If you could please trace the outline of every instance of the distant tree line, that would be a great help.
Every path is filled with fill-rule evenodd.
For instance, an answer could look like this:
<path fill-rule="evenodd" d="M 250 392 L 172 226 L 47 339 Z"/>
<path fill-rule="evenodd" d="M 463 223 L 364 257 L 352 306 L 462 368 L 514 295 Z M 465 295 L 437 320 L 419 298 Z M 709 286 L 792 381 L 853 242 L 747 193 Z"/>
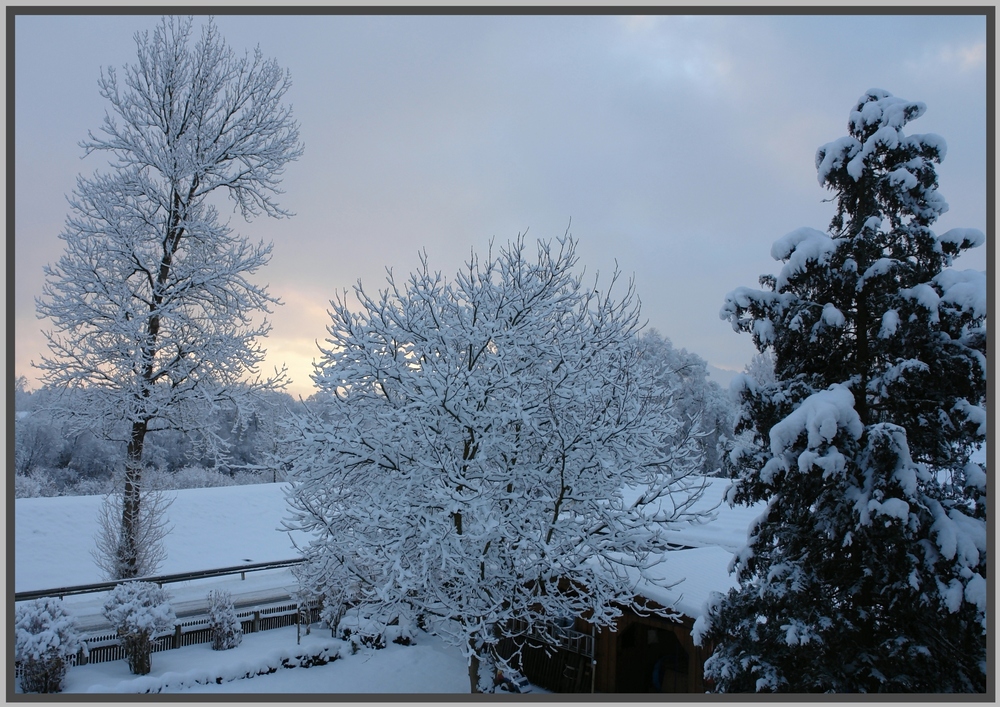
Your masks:
<path fill-rule="evenodd" d="M 300 403 L 286 392 L 265 392 L 260 403 L 242 424 L 237 422 L 235 409 L 222 407 L 208 417 L 202 431 L 192 435 L 171 429 L 150 433 L 145 449 L 151 483 L 159 489 L 199 488 L 284 481 L 285 469 L 271 457 L 280 450 L 281 422 L 292 409 L 320 411 L 323 395 L 315 394 Z M 45 386 L 32 390 L 23 375 L 14 383 L 15 415 L 14 493 L 16 498 L 73 495 L 104 495 L 114 490 L 115 473 L 124 467 L 126 455 L 124 445 L 106 440 L 92 430 L 73 432 L 65 416 L 55 414 L 53 407 L 58 397 L 59 407 L 72 406 L 73 390 L 57 391 Z M 696 354 L 677 347 L 655 330 L 647 330 L 638 339 L 656 374 L 657 405 L 672 406 L 672 413 L 680 423 L 677 435 L 685 437 L 693 432 L 702 458 L 702 472 L 717 475 L 724 455 L 732 445 L 735 408 L 726 391 L 708 377 L 706 361 Z M 219 456 L 205 441 L 210 436 L 223 440 L 226 450 Z"/>
<path fill-rule="evenodd" d="M 278 440 L 278 424 L 284 411 L 294 404 L 293 396 L 282 392 L 270 392 L 263 395 L 259 404 L 244 422 L 237 423 L 234 409 L 221 407 L 208 417 L 201 432 L 186 434 L 172 429 L 150 433 L 146 448 L 151 484 L 162 489 L 194 488 L 282 481 L 285 473 L 269 462 Z M 13 472 L 15 497 L 106 494 L 113 490 L 115 475 L 125 466 L 125 445 L 103 439 L 93 431 L 72 432 L 66 418 L 53 412 L 56 401 L 60 408 L 73 405 L 74 391 L 57 391 L 47 387 L 29 391 L 26 378 L 20 376 L 15 383 L 15 447 Z M 209 435 L 222 439 L 226 448 L 222 455 L 204 443 Z"/>

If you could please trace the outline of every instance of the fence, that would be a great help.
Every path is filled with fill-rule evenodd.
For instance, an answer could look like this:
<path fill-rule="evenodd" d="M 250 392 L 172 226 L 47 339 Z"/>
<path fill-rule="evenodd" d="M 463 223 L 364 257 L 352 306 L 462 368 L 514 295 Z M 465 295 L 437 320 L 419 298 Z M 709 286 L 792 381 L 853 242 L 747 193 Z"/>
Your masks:
<path fill-rule="evenodd" d="M 295 603 L 276 603 L 246 609 L 236 612 L 244 634 L 248 634 L 290 626 L 298 624 L 301 618 L 306 625 L 319 621 L 319 606 L 301 607 Z M 180 620 L 171 631 L 154 637 L 153 653 L 198 644 L 209 643 L 213 640 L 208 618 L 205 614 Z M 83 665 L 125 659 L 125 653 L 116 632 L 86 635 L 87 652 L 81 651 L 70 661 L 72 665 Z"/>
<path fill-rule="evenodd" d="M 15 592 L 15 602 L 44 598 L 61 598 L 68 596 L 109 591 L 125 581 L 142 581 L 154 583 L 159 585 L 207 578 L 240 574 L 243 580 L 247 572 L 286 568 L 306 562 L 302 557 L 294 559 L 257 563 L 181 573 L 140 577 L 129 580 L 121 580 L 41 590 Z"/>
<path fill-rule="evenodd" d="M 245 635 L 300 624 L 308 625 L 320 620 L 320 605 L 302 606 L 296 603 L 271 601 L 237 608 L 236 614 Z M 157 652 L 213 641 L 206 608 L 203 612 L 179 618 L 172 631 L 155 636 L 152 651 Z M 83 665 L 124 659 L 126 656 L 119 637 L 112 629 L 86 634 L 83 638 L 87 648 L 69 659 L 70 665 Z M 167 575 L 151 576 L 138 579 L 160 585 L 205 578 L 239 574 L 244 579 L 247 572 L 284 568 L 302 563 L 302 558 Z M 15 593 L 15 601 L 25 601 L 42 598 L 60 598 L 73 595 L 110 591 L 122 581 L 92 584 Z M 15 676 L 20 677 L 20 664 L 15 662 Z"/>

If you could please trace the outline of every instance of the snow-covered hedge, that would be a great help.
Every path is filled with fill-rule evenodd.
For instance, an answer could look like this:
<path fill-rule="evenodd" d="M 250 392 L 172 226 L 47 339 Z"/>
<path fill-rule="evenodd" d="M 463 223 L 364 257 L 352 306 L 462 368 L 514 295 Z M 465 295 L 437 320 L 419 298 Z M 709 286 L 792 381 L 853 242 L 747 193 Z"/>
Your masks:
<path fill-rule="evenodd" d="M 176 619 L 165 591 L 154 583 L 137 581 L 121 583 L 113 590 L 103 606 L 103 615 L 115 628 L 125 650 L 131 672 L 138 675 L 148 674 L 151 669 L 151 654 L 155 635 L 173 628 Z"/>
<path fill-rule="evenodd" d="M 156 694 L 166 692 L 175 692 L 197 685 L 213 685 L 275 673 L 282 669 L 306 668 L 326 665 L 346 654 L 346 648 L 343 642 L 332 638 L 314 642 L 311 646 L 295 646 L 270 650 L 266 655 L 237 660 L 227 665 L 203 667 L 181 672 L 168 672 L 164 674 L 153 674 L 121 681 L 111 685 L 96 684 L 91 686 L 86 692 L 97 693 Z"/>
<path fill-rule="evenodd" d="M 75 621 L 63 608 L 58 599 L 46 598 L 17 605 L 15 617 L 15 660 L 22 665 L 21 687 L 24 692 L 52 693 L 61 691 L 63 681 L 71 657 L 81 650 L 86 650 Z"/>

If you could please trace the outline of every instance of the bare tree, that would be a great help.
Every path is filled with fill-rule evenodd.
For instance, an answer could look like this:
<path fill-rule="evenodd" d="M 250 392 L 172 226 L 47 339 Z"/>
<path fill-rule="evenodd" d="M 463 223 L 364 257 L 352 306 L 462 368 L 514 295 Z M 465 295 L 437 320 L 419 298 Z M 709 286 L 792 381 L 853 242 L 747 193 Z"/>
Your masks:
<path fill-rule="evenodd" d="M 96 547 L 91 554 L 106 579 L 118 579 L 131 572 L 131 577 L 142 577 L 154 574 L 167 557 L 163 542 L 171 528 L 164 514 L 174 500 L 159 489 L 151 489 L 147 486 L 140 491 L 133 524 L 129 527 L 134 534 L 133 542 L 128 542 L 122 536 L 125 528 L 121 522 L 125 503 L 125 495 L 120 490 L 108 494 L 103 501 L 98 518 L 98 531 L 95 537 Z M 126 554 L 126 550 L 132 547 L 136 548 L 133 555 Z"/>
<path fill-rule="evenodd" d="M 291 84 L 289 75 L 257 51 L 239 57 L 228 47 L 210 20 L 193 42 L 191 18 L 164 17 L 152 33 L 136 34 L 137 64 L 124 67 L 122 84 L 113 68 L 101 74 L 99 89 L 111 106 L 100 132 L 80 144 L 87 152 L 109 154 L 111 171 L 79 178 L 62 238 L 66 250 L 57 265 L 45 267 L 46 283 L 36 311 L 54 327 L 46 335 L 50 355 L 37 364 L 47 385 L 80 390 L 84 405 L 63 411 L 80 425 L 126 445 L 119 556 L 123 578 L 136 577 L 139 570 L 143 448 L 147 433 L 169 429 L 188 431 L 224 400 L 245 411 L 253 393 L 284 385 L 284 369 L 264 378 L 258 369 L 265 353 L 258 341 L 269 332 L 270 323 L 253 319 L 280 302 L 248 278 L 270 260 L 271 245 L 253 244 L 221 222 L 212 200 L 227 194 L 244 218 L 290 216 L 275 201 L 285 164 L 301 155 L 297 125 L 282 98 Z M 208 436 L 219 450 L 223 441 Z"/>

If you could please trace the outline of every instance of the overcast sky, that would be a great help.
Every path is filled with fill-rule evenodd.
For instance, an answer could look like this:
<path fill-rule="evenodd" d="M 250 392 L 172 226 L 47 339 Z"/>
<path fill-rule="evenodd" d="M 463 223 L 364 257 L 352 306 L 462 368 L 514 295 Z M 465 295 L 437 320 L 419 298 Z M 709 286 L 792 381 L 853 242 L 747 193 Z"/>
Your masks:
<path fill-rule="evenodd" d="M 281 204 L 297 214 L 289 220 L 258 219 L 249 225 L 233 214 L 236 231 L 275 243 L 272 261 L 257 278 L 286 303 L 274 313 L 268 365 L 288 364 L 296 396 L 313 391 L 309 373 L 328 322 L 328 300 L 360 279 L 372 292 L 384 284 L 386 266 L 404 276 L 418 265 L 418 251 L 426 248 L 431 266 L 452 276 L 470 252 L 528 231 L 529 237 L 553 239 L 571 225 L 586 272 L 609 274 L 616 265 L 634 279 L 648 325 L 721 369 L 741 370 L 755 352 L 749 337 L 735 333 L 718 315 L 726 293 L 780 267 L 768 256 L 772 242 L 800 225 L 826 230 L 834 209 L 815 177 L 815 149 L 846 134 L 847 116 L 857 98 L 873 86 L 927 105 L 927 112 L 906 131 L 942 134 L 949 147 L 939 171 L 941 191 L 952 209 L 935 226 L 938 233 L 959 225 L 986 230 L 986 22 L 984 16 L 814 15 L 562 16 L 216 16 L 221 33 L 238 52 L 256 46 L 293 74 L 289 94 L 306 152 L 286 169 Z M 78 142 L 99 128 L 106 107 L 96 88 L 100 69 L 135 62 L 134 33 L 154 27 L 157 16 L 44 16 L 15 18 L 15 374 L 29 376 L 45 345 L 33 300 L 41 294 L 42 267 L 60 258 L 62 229 L 76 177 L 103 166 L 96 155 L 84 160 Z M 958 260 L 960 268 L 986 269 L 985 247 Z"/>

